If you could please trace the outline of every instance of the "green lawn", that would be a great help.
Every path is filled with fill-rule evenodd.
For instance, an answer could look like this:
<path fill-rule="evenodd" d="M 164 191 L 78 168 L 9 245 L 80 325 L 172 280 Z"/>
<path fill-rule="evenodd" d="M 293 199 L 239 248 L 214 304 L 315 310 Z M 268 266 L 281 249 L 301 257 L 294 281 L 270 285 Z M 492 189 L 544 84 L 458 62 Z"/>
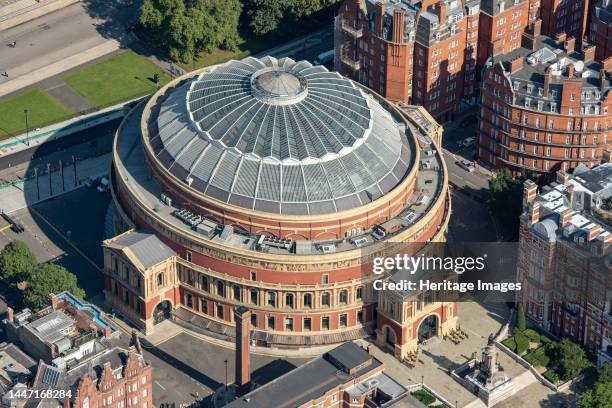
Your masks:
<path fill-rule="evenodd" d="M 72 112 L 49 95 L 46 91 L 36 89 L 15 96 L 0 100 L 0 140 L 20 134 L 25 133 L 25 116 L 24 109 L 28 109 L 28 125 L 30 130 L 52 124 L 69 118 L 73 116 Z"/>
<path fill-rule="evenodd" d="M 169 81 L 169 76 L 160 68 L 145 58 L 138 55 L 131 51 L 127 51 L 109 59 L 87 67 L 64 77 L 64 81 L 90 102 L 93 106 L 100 108 L 150 93 L 156 90 L 156 85 L 153 80 L 154 74 L 159 74 L 161 79 L 160 86 Z"/>

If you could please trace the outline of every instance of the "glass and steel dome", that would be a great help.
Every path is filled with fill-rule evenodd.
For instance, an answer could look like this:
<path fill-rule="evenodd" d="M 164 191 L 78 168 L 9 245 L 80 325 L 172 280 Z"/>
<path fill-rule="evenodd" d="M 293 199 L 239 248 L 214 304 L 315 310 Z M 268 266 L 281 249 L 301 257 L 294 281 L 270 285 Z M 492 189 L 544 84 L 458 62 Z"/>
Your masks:
<path fill-rule="evenodd" d="M 403 124 L 397 122 L 378 102 L 351 81 L 321 66 L 314 66 L 306 61 L 296 62 L 288 58 L 278 59 L 267 57 L 260 59 L 250 57 L 240 61 L 230 61 L 198 76 L 167 92 L 159 107 L 157 117 L 151 121 L 150 142 L 156 155 L 167 170 L 206 195 L 238 206 L 267 212 L 302 215 L 330 213 L 350 209 L 367 203 L 389 192 L 408 172 L 412 162 L 412 149 Z"/>

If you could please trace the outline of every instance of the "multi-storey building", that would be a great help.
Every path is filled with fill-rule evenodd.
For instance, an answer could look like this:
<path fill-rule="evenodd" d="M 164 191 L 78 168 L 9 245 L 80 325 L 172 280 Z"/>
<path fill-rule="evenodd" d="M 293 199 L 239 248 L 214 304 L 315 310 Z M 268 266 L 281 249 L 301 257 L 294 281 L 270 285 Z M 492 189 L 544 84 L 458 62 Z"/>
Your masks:
<path fill-rule="evenodd" d="M 477 51 L 477 66 L 484 67 L 485 63 L 491 56 L 509 53 L 521 47 L 522 36 L 529 23 L 529 8 L 530 4 L 528 0 L 481 0 L 479 19 L 479 31 Z"/>
<path fill-rule="evenodd" d="M 144 332 L 152 331 L 157 321 L 172 314 L 177 321 L 195 329 L 235 336 L 233 307 L 249 307 L 254 340 L 260 344 L 288 346 L 330 343 L 361 337 L 375 326 L 377 299 L 371 286 L 373 258 L 392 250 L 388 242 L 405 243 L 406 253 L 422 250 L 427 242 L 444 240 L 448 223 L 449 199 L 446 170 L 438 145 L 408 122 L 409 113 L 399 111 L 381 97 L 334 72 L 309 63 L 268 57 L 235 61 L 177 79 L 127 115 L 116 136 L 111 180 L 118 236 L 104 242 L 106 302 Z M 439 335 L 456 326 L 456 319 L 441 320 Z M 416 324 L 428 315 L 424 309 L 410 317 Z"/>
<path fill-rule="evenodd" d="M 554 37 L 560 33 L 564 33 L 575 38 L 578 44 L 582 46 L 582 41 L 588 29 L 588 23 L 589 15 L 592 11 L 591 0 L 540 0 L 540 10 L 539 15 L 542 22 L 541 33 L 547 36 Z"/>
<path fill-rule="evenodd" d="M 35 313 L 26 308 L 16 314 L 10 307 L 3 322 L 8 339 L 20 345 L 26 353 L 39 360 L 34 379 L 27 386 L 36 391 L 28 394 L 26 406 L 33 408 L 72 408 L 152 408 L 152 368 L 144 360 L 138 338 L 134 334 L 131 348 L 119 346 L 117 338 L 121 333 L 107 321 L 99 309 L 78 299 L 68 292 L 50 295 L 51 305 Z M 47 390 L 54 390 L 53 398 L 43 398 Z"/>
<path fill-rule="evenodd" d="M 335 48 L 335 66 L 337 71 L 373 89 L 391 100 L 422 105 L 439 121 L 449 121 L 458 110 L 462 99 L 474 101 L 476 69 L 475 63 L 478 33 L 478 1 L 468 1 L 465 5 L 460 1 L 401 1 L 347 0 L 342 6 L 336 19 Z"/>
<path fill-rule="evenodd" d="M 612 163 L 605 163 L 591 169 L 581 166 L 571 176 L 562 170 L 557 173 L 557 181 L 545 187 L 538 193 L 537 185 L 530 181 L 525 182 L 523 200 L 524 211 L 520 219 L 519 252 L 517 278 L 523 285 L 519 300 L 525 305 L 526 316 L 545 329 L 560 337 L 567 338 L 584 345 L 593 350 L 600 350 L 600 360 L 612 361 L 612 309 L 612 226 L 609 222 L 612 216 L 608 210 L 612 196 Z"/>
<path fill-rule="evenodd" d="M 579 51 L 575 51 L 575 39 L 561 34 L 554 40 L 544 36 L 532 36 L 525 33 L 523 46 L 510 53 L 493 56 L 483 75 L 478 117 L 478 155 L 480 161 L 495 168 L 504 167 L 516 175 L 528 170 L 539 175 L 546 175 L 558 170 L 571 170 L 580 164 L 590 167 L 600 162 L 606 151 L 612 149 L 612 139 L 607 134 L 612 120 L 610 82 L 609 74 L 612 67 L 612 60 L 599 63 L 594 60 L 595 46 L 588 46 Z"/>
<path fill-rule="evenodd" d="M 594 9 L 590 17 L 590 22 L 588 38 L 589 42 L 596 46 L 595 59 L 601 62 L 612 56 L 612 3 L 608 0 L 603 0 L 595 5 Z"/>

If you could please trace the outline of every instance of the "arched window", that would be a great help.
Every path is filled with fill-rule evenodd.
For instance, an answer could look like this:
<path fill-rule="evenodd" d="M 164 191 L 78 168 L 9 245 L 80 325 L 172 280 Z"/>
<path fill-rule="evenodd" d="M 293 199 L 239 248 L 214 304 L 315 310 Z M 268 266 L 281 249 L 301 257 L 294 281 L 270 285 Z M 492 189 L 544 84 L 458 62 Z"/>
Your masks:
<path fill-rule="evenodd" d="M 233 294 L 234 300 L 240 301 L 241 299 L 241 288 L 237 285 L 233 285 Z"/>
<path fill-rule="evenodd" d="M 291 293 L 287 293 L 285 296 L 285 306 L 289 308 L 294 308 L 294 295 Z"/>
<path fill-rule="evenodd" d="M 255 305 L 259 304 L 258 303 L 258 291 L 255 289 L 251 289 L 250 292 L 250 302 Z"/>
<path fill-rule="evenodd" d="M 274 292 L 267 292 L 267 305 L 269 306 L 276 307 L 275 294 Z"/>
<path fill-rule="evenodd" d="M 312 308 L 312 294 L 310 293 L 305 293 L 303 297 L 303 307 L 308 308 Z"/>
<path fill-rule="evenodd" d="M 321 296 L 321 305 L 324 306 L 329 307 L 330 305 L 330 296 L 329 292 L 323 292 Z"/>
<path fill-rule="evenodd" d="M 346 290 L 341 290 L 339 294 L 339 302 L 342 304 L 346 304 L 348 301 L 348 291 Z"/>
<path fill-rule="evenodd" d="M 204 291 L 209 292 L 210 290 L 210 282 L 208 276 L 202 275 L 201 280 L 201 289 Z"/>
<path fill-rule="evenodd" d="M 217 291 L 217 295 L 223 297 L 225 297 L 225 286 L 223 281 L 217 281 L 216 285 Z"/>

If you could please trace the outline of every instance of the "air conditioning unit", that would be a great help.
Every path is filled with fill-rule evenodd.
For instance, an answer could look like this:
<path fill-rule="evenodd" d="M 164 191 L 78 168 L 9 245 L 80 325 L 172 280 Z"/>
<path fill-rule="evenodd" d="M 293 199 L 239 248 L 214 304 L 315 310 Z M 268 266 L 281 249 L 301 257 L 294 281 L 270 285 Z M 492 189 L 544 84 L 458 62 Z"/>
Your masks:
<path fill-rule="evenodd" d="M 163 193 L 161 195 L 161 201 L 165 204 L 169 206 L 172 206 L 172 199 L 168 196 Z"/>

